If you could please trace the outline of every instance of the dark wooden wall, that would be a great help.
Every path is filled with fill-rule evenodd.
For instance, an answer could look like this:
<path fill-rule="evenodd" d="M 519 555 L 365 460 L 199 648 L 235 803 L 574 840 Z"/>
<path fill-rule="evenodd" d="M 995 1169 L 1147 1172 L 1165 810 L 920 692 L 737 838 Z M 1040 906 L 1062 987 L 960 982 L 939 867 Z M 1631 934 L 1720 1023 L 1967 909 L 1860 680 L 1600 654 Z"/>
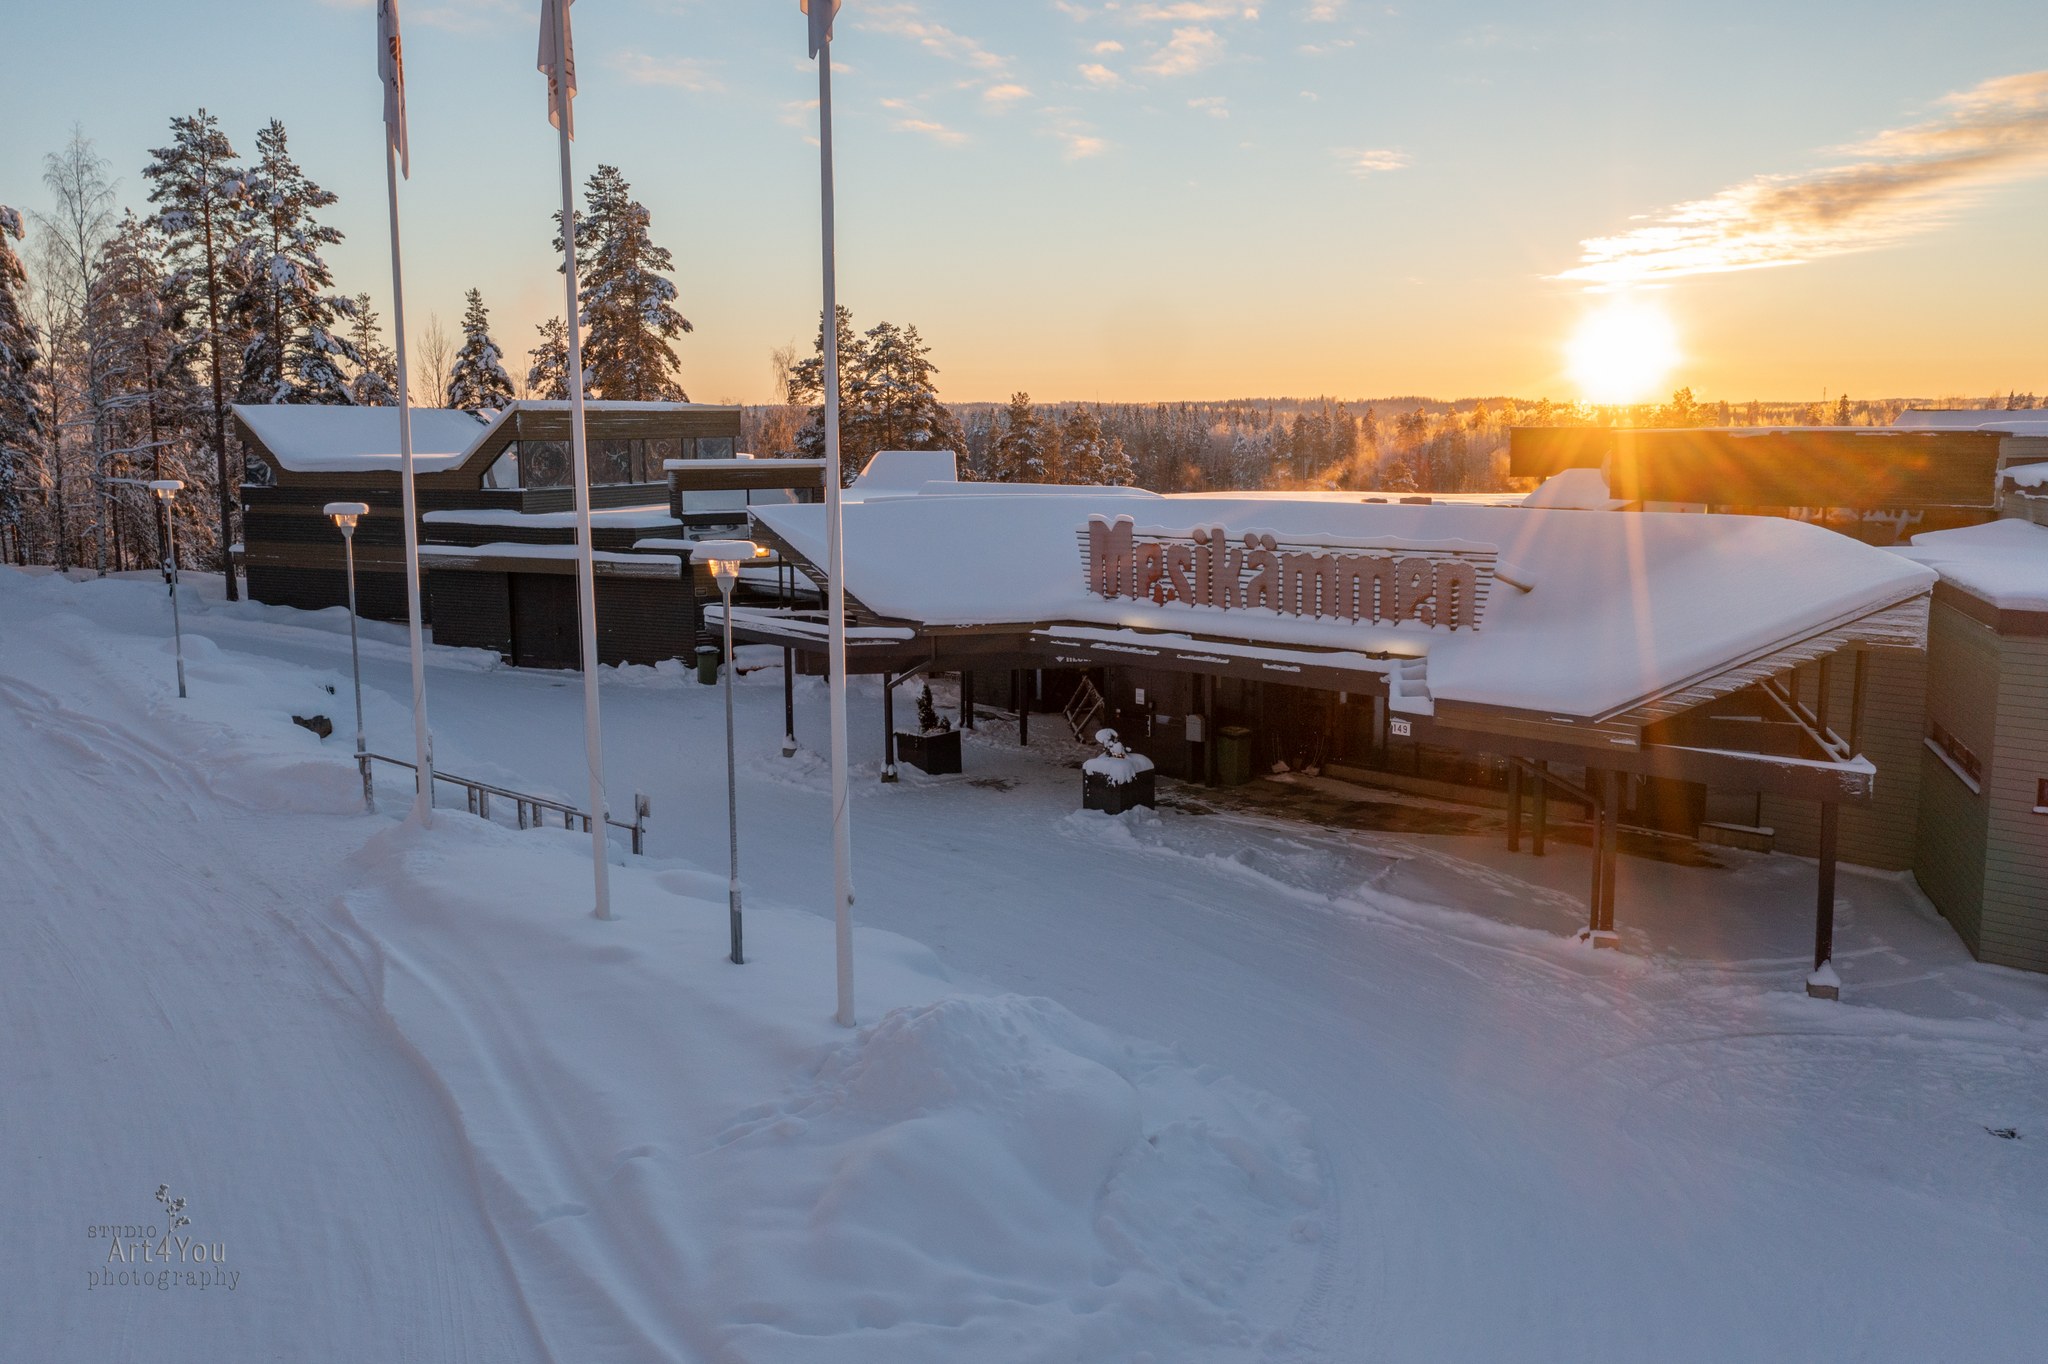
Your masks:
<path fill-rule="evenodd" d="M 1994 502 L 1999 439 L 1995 433 L 1874 428 L 1639 430 L 1611 428 L 1515 428 L 1510 435 L 1510 475 L 1538 479 L 1572 467 L 1608 467 L 1611 494 L 1620 499 L 1743 507 L 1832 507 L 1855 508 L 1990 507 Z"/>

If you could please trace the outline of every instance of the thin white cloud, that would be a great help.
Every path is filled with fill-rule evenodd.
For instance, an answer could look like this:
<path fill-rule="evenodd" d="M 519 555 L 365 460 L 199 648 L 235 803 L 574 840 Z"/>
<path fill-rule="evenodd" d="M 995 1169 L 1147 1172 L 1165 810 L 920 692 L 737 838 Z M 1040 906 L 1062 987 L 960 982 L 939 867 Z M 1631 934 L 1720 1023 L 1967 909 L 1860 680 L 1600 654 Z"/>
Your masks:
<path fill-rule="evenodd" d="M 1254 20 L 1259 16 L 1257 8 L 1231 3 L 1226 0 L 1178 0 L 1174 3 L 1143 3 L 1130 10 L 1130 17 L 1139 22 L 1210 22 L 1239 18 Z"/>
<path fill-rule="evenodd" d="M 1301 54 L 1309 56 L 1324 56 L 1352 48 L 1356 45 L 1354 39 L 1340 38 L 1299 45 L 1298 50 Z"/>
<path fill-rule="evenodd" d="M 1118 41 L 1111 39 L 1097 42 L 1091 50 L 1096 54 L 1101 55 L 1120 53 L 1124 50 L 1124 45 Z"/>
<path fill-rule="evenodd" d="M 1098 63 L 1083 64 L 1078 68 L 1081 76 L 1091 84 L 1101 88 L 1113 88 L 1121 83 L 1122 78 L 1115 70 Z"/>
<path fill-rule="evenodd" d="M 512 0 L 443 0 L 443 3 L 427 5 L 404 16 L 424 26 L 457 33 L 474 33 L 487 30 L 512 28 L 516 23 L 534 20 L 527 7 Z"/>
<path fill-rule="evenodd" d="M 1055 129 L 1056 134 L 1064 143 L 1066 160 L 1079 160 L 1099 155 L 1107 149 L 1108 143 L 1101 137 L 1071 129 Z"/>
<path fill-rule="evenodd" d="M 1224 41 L 1214 30 L 1196 26 L 1175 29 L 1170 40 L 1141 69 L 1150 74 L 1163 77 L 1173 77 L 1191 74 L 1215 65 L 1224 56 L 1226 48 Z"/>
<path fill-rule="evenodd" d="M 1001 73 L 1009 67 L 1008 59 L 992 52 L 975 39 L 926 18 L 915 4 L 896 3 L 869 7 L 858 11 L 861 27 L 911 39 L 932 53 L 989 74 Z"/>
<path fill-rule="evenodd" d="M 969 140 L 967 134 L 922 116 L 912 116 L 896 120 L 892 125 L 895 130 L 921 134 L 947 145 L 961 145 Z"/>
<path fill-rule="evenodd" d="M 988 87 L 981 92 L 984 103 L 997 108 L 1007 107 L 1010 103 L 1030 97 L 1031 92 L 1026 86 L 1012 82 L 1007 82 Z"/>
<path fill-rule="evenodd" d="M 694 58 L 663 58 L 635 50 L 627 50 L 614 54 L 609 60 L 609 65 L 632 84 L 672 87 L 698 93 L 714 93 L 724 89 L 723 84 L 709 71 L 705 62 Z"/>
<path fill-rule="evenodd" d="M 1188 107 L 1195 110 L 1205 112 L 1216 118 L 1225 119 L 1231 117 L 1226 96 L 1216 95 L 1192 98 L 1187 101 Z"/>
<path fill-rule="evenodd" d="M 1374 148 L 1336 148 L 1333 153 L 1348 172 L 1359 178 L 1400 170 L 1412 165 L 1412 156 L 1396 149 Z"/>
<path fill-rule="evenodd" d="M 1053 0 L 1054 8 L 1063 14 L 1077 21 L 1086 21 L 1092 17 L 1092 12 L 1085 7 L 1066 0 Z"/>
<path fill-rule="evenodd" d="M 1580 264 L 1558 276 L 1600 286 L 1618 286 L 1686 276 L 1801 264 L 1825 257 L 1886 247 L 1946 224 L 1992 187 L 2048 173 L 2048 70 L 1997 78 L 1943 99 L 1940 117 L 1886 132 L 1841 150 L 1853 160 L 1805 173 L 1759 176 L 1701 200 L 1679 204 L 1622 233 L 1583 240 Z"/>
<path fill-rule="evenodd" d="M 1305 22 L 1316 23 L 1325 23 L 1336 22 L 1342 17 L 1348 0 L 1310 0 L 1301 15 Z"/>

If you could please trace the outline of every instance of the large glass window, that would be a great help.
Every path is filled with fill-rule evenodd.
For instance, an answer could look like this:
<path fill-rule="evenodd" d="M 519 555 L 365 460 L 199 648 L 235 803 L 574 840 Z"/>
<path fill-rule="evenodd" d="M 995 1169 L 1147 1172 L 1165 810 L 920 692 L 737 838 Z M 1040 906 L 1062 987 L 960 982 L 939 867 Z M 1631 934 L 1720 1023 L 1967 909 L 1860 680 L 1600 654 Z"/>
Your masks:
<path fill-rule="evenodd" d="M 634 482 L 633 447 L 637 442 L 624 439 L 605 439 L 594 442 L 590 454 L 590 480 L 593 485 L 621 484 Z"/>
<path fill-rule="evenodd" d="M 733 437 L 665 437 L 650 439 L 605 439 L 592 441 L 589 447 L 590 473 L 592 485 L 665 482 L 664 462 L 673 459 L 733 459 L 736 443 Z M 483 486 L 490 488 L 551 488 L 571 485 L 571 453 L 568 441 L 529 440 L 513 441 L 485 474 Z"/>
<path fill-rule="evenodd" d="M 735 440 L 731 437 L 700 437 L 695 440 L 696 450 L 693 457 L 699 459 L 732 459 L 735 455 Z"/>
<path fill-rule="evenodd" d="M 518 447 L 515 441 L 494 461 L 484 475 L 482 486 L 487 489 L 516 489 L 521 487 Z"/>

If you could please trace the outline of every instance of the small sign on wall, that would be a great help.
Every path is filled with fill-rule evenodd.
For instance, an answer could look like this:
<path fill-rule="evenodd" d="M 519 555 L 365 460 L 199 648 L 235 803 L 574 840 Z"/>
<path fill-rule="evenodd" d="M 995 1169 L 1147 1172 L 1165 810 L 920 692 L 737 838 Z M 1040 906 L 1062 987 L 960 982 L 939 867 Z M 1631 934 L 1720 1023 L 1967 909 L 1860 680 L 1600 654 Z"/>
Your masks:
<path fill-rule="evenodd" d="M 1390 734 L 1394 737 L 1410 737 L 1412 733 L 1412 725 L 1410 721 L 1402 718 L 1389 718 Z"/>
<path fill-rule="evenodd" d="M 1186 718 L 1185 723 L 1186 727 L 1185 734 L 1186 740 L 1191 743 L 1199 743 L 1204 741 L 1203 718 L 1200 714 L 1190 714 Z"/>

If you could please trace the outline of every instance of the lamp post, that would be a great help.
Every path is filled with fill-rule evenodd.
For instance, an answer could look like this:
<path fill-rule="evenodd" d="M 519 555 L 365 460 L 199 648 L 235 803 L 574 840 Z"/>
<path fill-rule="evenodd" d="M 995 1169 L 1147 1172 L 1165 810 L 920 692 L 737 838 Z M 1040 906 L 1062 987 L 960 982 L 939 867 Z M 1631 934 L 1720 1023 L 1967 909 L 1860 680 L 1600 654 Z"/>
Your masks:
<path fill-rule="evenodd" d="M 334 502 L 325 505 L 322 512 L 333 520 L 344 538 L 356 725 L 355 753 L 361 776 L 366 809 L 375 812 L 372 781 L 366 746 L 360 675 L 355 577 L 353 558 L 353 534 L 358 518 L 368 514 L 368 505 L 358 502 Z"/>
<path fill-rule="evenodd" d="M 731 616 L 733 592 L 741 563 L 763 556 L 767 551 L 748 540 L 715 540 L 701 542 L 693 548 L 692 562 L 708 564 L 721 594 L 725 661 L 725 710 L 728 781 L 730 962 L 743 965 L 741 892 L 738 874 L 738 856 L 733 691 L 733 628 Z"/>
<path fill-rule="evenodd" d="M 173 501 L 184 485 L 180 479 L 151 480 L 148 486 L 161 505 L 164 513 L 166 529 L 166 569 L 173 616 L 178 695 L 182 700 L 188 696 L 182 657 L 182 635 L 177 593 L 178 581 L 178 568 L 175 550 Z"/>

